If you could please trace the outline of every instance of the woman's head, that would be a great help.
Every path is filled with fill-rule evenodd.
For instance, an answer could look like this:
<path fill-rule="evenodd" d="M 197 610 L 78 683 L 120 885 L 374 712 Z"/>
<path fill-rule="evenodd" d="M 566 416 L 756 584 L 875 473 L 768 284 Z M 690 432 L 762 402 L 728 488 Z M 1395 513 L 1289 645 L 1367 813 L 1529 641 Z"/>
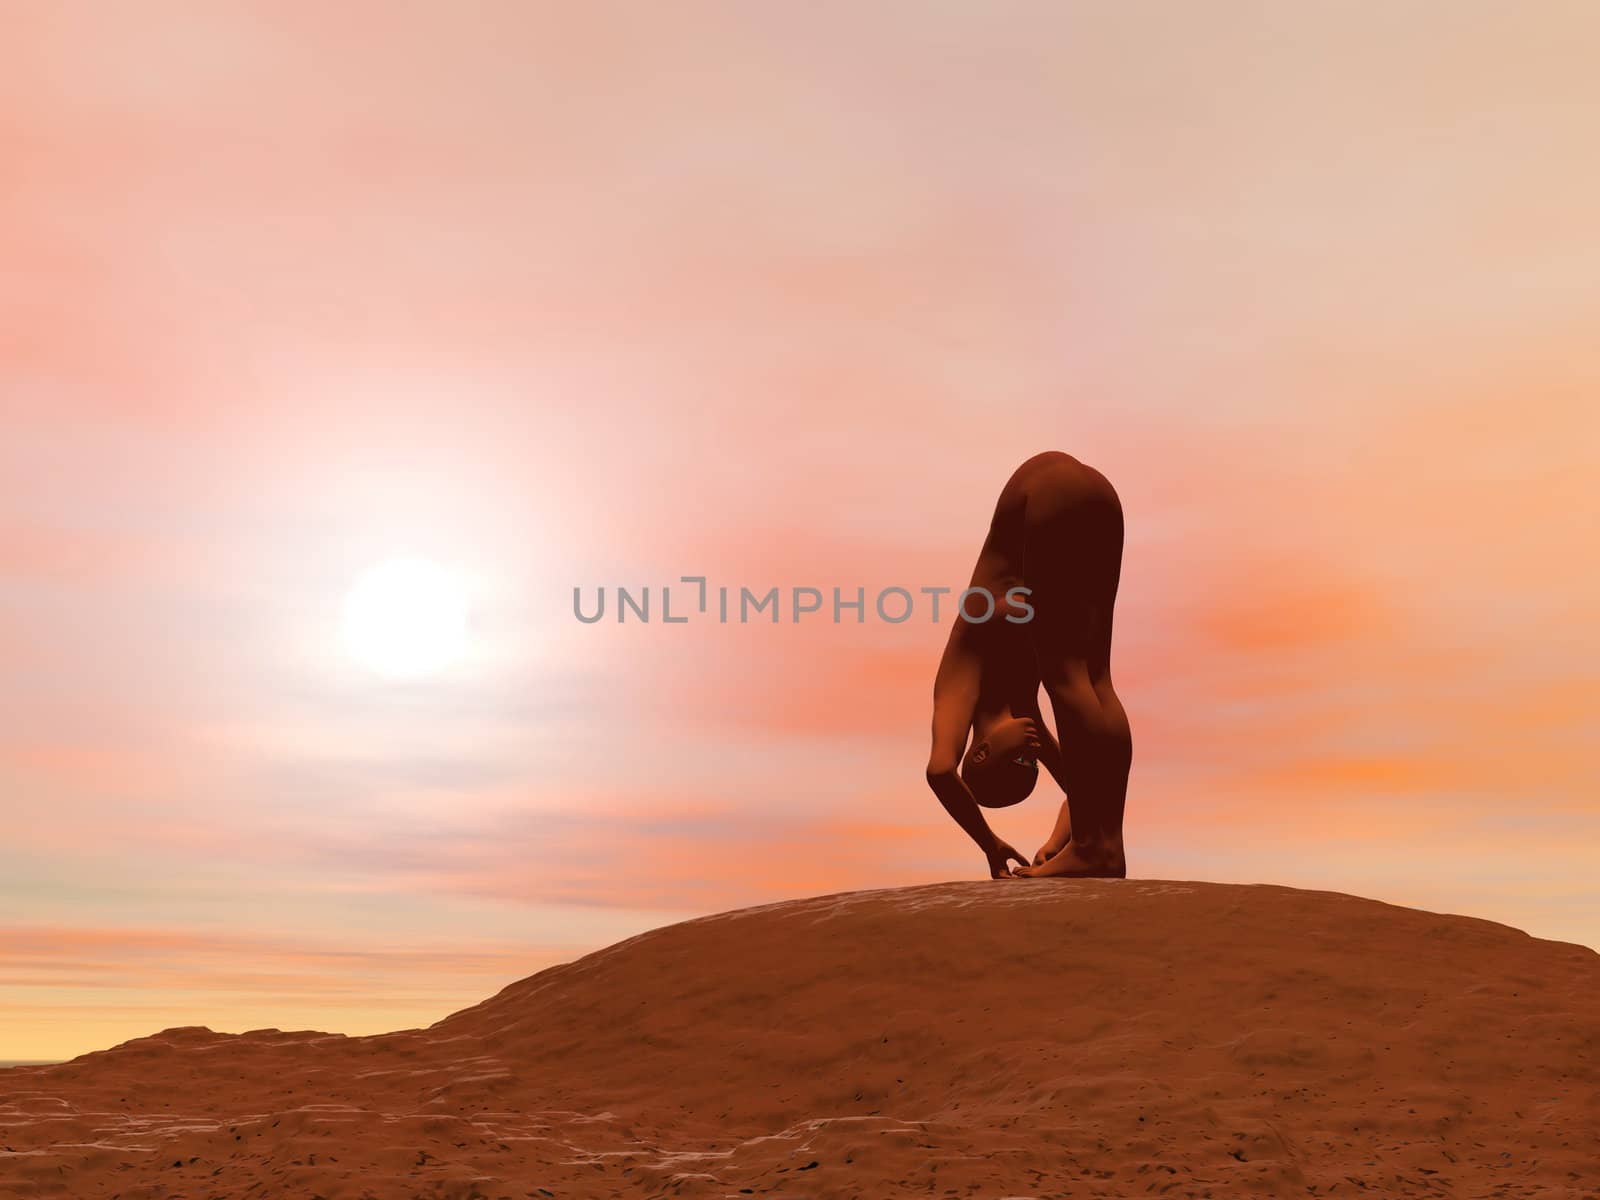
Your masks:
<path fill-rule="evenodd" d="M 1037 726 L 1030 718 L 1007 718 L 989 727 L 980 734 L 975 730 L 974 741 L 962 761 L 961 776 L 979 804 L 990 808 L 1007 807 L 1020 802 L 1030 794 L 1037 779 L 1037 757 L 1040 744 Z"/>

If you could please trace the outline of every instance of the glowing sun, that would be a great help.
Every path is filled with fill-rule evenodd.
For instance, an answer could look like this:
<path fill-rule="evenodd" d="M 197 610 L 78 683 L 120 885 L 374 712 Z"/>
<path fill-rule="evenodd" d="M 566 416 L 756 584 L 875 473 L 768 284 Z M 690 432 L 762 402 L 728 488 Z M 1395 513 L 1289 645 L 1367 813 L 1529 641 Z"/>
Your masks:
<path fill-rule="evenodd" d="M 346 648 L 356 658 L 385 676 L 414 678 L 433 673 L 457 659 L 465 649 L 467 629 L 467 597 L 461 578 L 434 561 L 418 558 L 393 559 L 368 569 L 357 581 L 345 599 L 343 614 L 343 635 Z"/>

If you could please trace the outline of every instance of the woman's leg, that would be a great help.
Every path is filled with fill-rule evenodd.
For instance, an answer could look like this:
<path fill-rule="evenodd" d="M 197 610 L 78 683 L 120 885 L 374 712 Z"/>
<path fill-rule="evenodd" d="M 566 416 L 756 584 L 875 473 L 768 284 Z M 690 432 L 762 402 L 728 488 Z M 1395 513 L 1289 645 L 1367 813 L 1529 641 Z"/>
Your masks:
<path fill-rule="evenodd" d="M 1070 802 L 1064 798 L 1059 808 L 1055 824 L 1048 838 L 1036 853 L 1032 864 L 1036 866 L 1059 852 L 1069 843 L 1071 836 Z"/>
<path fill-rule="evenodd" d="M 1071 839 L 1062 850 L 1026 872 L 1034 876 L 1126 876 L 1123 820 L 1132 751 L 1131 732 L 1124 708 L 1107 679 L 1100 688 L 1090 684 L 1085 674 L 1072 672 L 1047 686 L 1058 731 L 1071 815 Z"/>
<path fill-rule="evenodd" d="M 1033 875 L 1125 875 L 1123 821 L 1132 749 L 1128 718 L 1109 676 L 1112 616 L 1120 575 L 1123 528 L 1121 505 L 1102 475 L 1074 463 L 1056 486 L 1044 486 L 1029 498 L 1024 567 L 1036 615 L 1030 625 L 1041 678 L 1055 717 L 1070 810 L 1071 840 L 1063 851 L 1027 872 Z"/>

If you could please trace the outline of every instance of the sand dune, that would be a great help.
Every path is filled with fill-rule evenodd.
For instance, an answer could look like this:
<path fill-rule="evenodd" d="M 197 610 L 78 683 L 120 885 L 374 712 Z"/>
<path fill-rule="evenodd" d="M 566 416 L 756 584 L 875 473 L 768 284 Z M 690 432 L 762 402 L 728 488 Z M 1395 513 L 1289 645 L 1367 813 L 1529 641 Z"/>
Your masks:
<path fill-rule="evenodd" d="M 269 1029 L 235 1036 L 181 1027 L 61 1064 L 0 1070 L 0 1196 L 98 1198 L 512 1198 L 633 1196 L 956 1197 L 1297 1196 L 1600 1197 L 1600 955 L 1481 920 L 1425 913 L 1334 893 L 1204 883 L 1040 880 L 964 882 L 836 895 L 739 910 L 659 929 L 533 976 L 426 1029 L 362 1038 Z"/>

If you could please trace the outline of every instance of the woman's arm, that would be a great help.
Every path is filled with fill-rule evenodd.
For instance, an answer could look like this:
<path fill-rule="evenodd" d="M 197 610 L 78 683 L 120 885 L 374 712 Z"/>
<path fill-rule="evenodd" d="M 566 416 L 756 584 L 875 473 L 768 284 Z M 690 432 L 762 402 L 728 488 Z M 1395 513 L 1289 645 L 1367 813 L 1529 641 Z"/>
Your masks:
<path fill-rule="evenodd" d="M 981 664 L 963 634 L 962 622 L 955 622 L 935 679 L 932 742 L 926 773 L 927 782 L 948 813 L 988 856 L 998 844 L 958 769 L 966 747 L 979 690 Z"/>

